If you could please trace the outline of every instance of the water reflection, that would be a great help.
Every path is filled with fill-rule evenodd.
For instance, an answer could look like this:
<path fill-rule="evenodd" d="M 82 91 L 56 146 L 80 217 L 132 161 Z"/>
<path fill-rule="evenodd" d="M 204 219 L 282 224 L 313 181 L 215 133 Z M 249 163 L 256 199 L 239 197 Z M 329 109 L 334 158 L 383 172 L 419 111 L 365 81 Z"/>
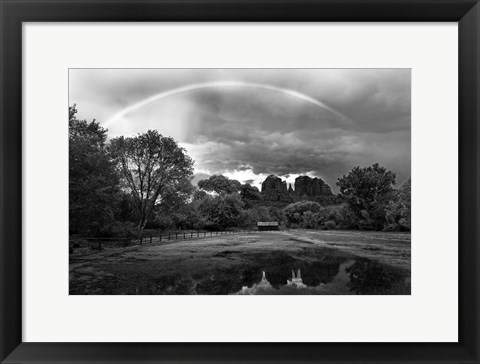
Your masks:
<path fill-rule="evenodd" d="M 296 266 L 303 266 L 295 269 L 284 267 L 278 267 L 275 271 L 272 267 L 261 272 L 261 278 L 252 285 L 252 279 L 244 284 L 240 290 L 234 294 L 247 295 L 309 295 L 341 295 L 356 294 L 367 295 L 390 294 L 410 294 L 410 282 L 405 273 L 399 270 L 365 258 L 359 258 L 354 260 L 348 260 L 341 263 L 323 265 L 318 262 L 308 264 L 304 262 L 297 262 Z M 290 271 L 290 276 L 285 278 L 285 271 Z M 250 270 L 249 277 L 253 277 Z M 260 276 L 258 271 L 255 276 Z M 243 273 L 242 277 L 247 276 Z"/>
<path fill-rule="evenodd" d="M 318 270 L 309 275 L 309 282 L 317 282 L 313 285 L 307 284 L 304 276 L 302 279 L 302 270 L 299 268 L 291 271 L 291 278 L 286 280 L 286 284 L 277 287 L 273 287 L 268 280 L 266 272 L 264 272 L 261 281 L 251 286 L 243 286 L 241 290 L 235 294 L 248 295 L 306 295 L 327 294 L 332 295 L 349 294 L 353 294 L 348 285 L 349 280 L 348 275 L 345 271 L 347 267 L 351 265 L 353 261 L 350 260 L 336 266 L 337 274 L 333 276 L 329 275 L 320 280 L 318 273 L 329 271 L 328 269 Z"/>
<path fill-rule="evenodd" d="M 410 294 L 409 282 L 404 275 L 398 270 L 393 269 L 378 262 L 363 258 L 359 258 L 350 266 L 345 269 L 350 278 L 349 285 L 350 289 L 358 294 L 366 295 L 383 294 Z"/>
<path fill-rule="evenodd" d="M 162 278 L 157 282 L 155 294 L 185 294 L 218 295 L 236 294 L 243 295 L 355 295 L 410 294 L 410 273 L 406 270 L 389 266 L 374 260 L 363 258 L 351 259 L 345 256 L 330 252 L 319 253 L 306 250 L 303 254 L 295 254 L 283 252 L 258 252 L 242 256 L 242 260 L 238 260 L 238 253 L 221 252 L 221 259 L 215 267 L 206 267 L 200 271 L 192 272 L 185 271 L 180 275 L 171 275 Z M 237 261 L 229 259 L 236 253 Z"/>

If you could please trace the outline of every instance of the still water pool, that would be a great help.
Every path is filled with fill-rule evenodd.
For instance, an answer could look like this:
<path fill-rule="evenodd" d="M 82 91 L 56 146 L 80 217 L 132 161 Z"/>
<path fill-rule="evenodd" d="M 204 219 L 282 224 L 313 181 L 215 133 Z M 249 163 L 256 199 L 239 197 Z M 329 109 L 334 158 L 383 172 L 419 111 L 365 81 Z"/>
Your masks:
<path fill-rule="evenodd" d="M 308 259 L 298 260 L 290 259 L 280 255 L 277 259 L 269 260 L 270 264 L 266 265 L 254 261 L 248 266 L 218 270 L 205 280 L 205 276 L 195 287 L 196 294 L 226 294 L 249 295 L 350 295 L 361 294 L 366 295 L 399 294 L 410 294 L 410 278 L 405 272 L 366 258 L 347 259 L 330 261 L 321 258 L 314 260 Z"/>

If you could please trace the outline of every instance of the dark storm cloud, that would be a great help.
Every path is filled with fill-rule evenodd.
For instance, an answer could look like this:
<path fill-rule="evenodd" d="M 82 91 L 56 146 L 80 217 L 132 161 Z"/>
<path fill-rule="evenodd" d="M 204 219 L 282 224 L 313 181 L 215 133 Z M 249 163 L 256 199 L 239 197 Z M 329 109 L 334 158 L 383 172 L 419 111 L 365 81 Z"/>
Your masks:
<path fill-rule="evenodd" d="M 205 172 L 204 177 L 217 173 L 252 170 L 256 175 L 275 174 L 283 176 L 311 172 L 326 179 L 333 187 L 337 178 L 356 165 L 368 165 L 378 162 L 395 171 L 400 182 L 410 175 L 411 82 L 409 69 L 364 69 L 236 70 L 199 70 L 73 70 L 70 74 L 70 103 L 78 102 L 80 117 L 95 118 L 101 122 L 126 107 L 160 92 L 198 83 L 228 81 L 262 84 L 292 90 L 325 103 L 347 117 L 342 117 L 289 94 L 254 88 L 210 88 L 188 93 L 159 102 L 126 116 L 126 120 L 109 128 L 116 134 L 141 132 L 156 125 L 152 120 L 161 119 L 170 104 L 182 100 L 182 104 L 168 114 L 176 120 L 162 126 L 164 134 L 171 135 L 184 144 L 196 161 L 196 169 Z"/>

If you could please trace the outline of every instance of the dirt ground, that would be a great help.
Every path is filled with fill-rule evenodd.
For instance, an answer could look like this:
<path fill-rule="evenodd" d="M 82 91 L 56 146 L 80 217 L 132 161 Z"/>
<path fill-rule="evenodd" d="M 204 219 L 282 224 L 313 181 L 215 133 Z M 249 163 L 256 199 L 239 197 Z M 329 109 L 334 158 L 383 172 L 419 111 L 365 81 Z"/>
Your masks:
<path fill-rule="evenodd" d="M 410 234 L 403 233 L 341 231 L 298 230 L 294 231 L 258 232 L 148 244 L 133 247 L 112 249 L 81 256 L 70 254 L 70 295 L 93 294 L 231 294 L 242 292 L 259 291 L 254 288 L 268 283 L 268 289 L 260 292 L 282 292 L 276 294 L 293 294 L 281 289 L 286 286 L 297 288 L 294 294 L 410 294 Z M 301 281 L 288 278 L 301 270 Z M 336 282 L 343 282 L 343 287 L 335 286 Z"/>

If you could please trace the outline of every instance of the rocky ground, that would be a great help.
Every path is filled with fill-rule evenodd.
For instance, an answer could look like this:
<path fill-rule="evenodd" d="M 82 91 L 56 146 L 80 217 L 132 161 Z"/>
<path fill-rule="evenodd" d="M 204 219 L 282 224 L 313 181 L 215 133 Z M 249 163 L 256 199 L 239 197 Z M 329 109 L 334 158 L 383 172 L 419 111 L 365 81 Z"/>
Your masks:
<path fill-rule="evenodd" d="M 410 294 L 410 234 L 402 233 L 339 231 L 298 230 L 286 232 L 258 232 L 148 244 L 125 248 L 108 249 L 88 255 L 70 254 L 70 294 L 232 294 L 244 291 L 268 281 L 270 292 L 287 294 L 283 287 L 291 287 L 292 271 L 301 271 L 301 283 L 295 286 L 297 294 Z M 334 285 L 343 282 L 342 288 Z"/>

